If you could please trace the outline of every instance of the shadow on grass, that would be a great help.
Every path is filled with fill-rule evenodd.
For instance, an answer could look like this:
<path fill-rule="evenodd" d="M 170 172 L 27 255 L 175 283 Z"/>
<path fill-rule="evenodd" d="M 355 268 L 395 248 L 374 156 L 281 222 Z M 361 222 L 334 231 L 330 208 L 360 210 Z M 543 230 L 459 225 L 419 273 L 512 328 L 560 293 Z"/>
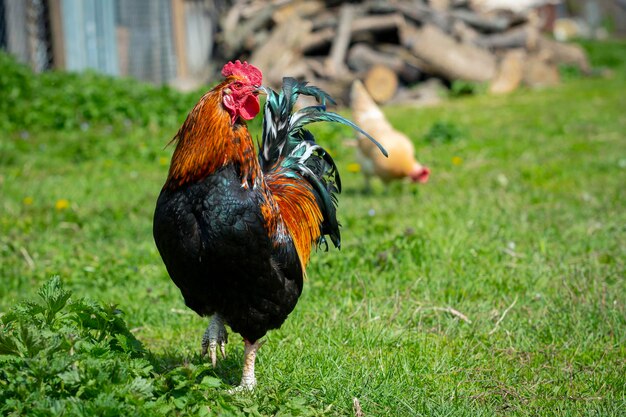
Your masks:
<path fill-rule="evenodd" d="M 243 354 L 243 349 L 238 348 L 232 353 L 223 358 L 218 354 L 218 360 L 215 368 L 212 367 L 209 356 L 207 355 L 203 357 L 198 353 L 190 354 L 173 349 L 160 352 L 148 352 L 147 358 L 153 366 L 156 373 L 164 375 L 174 372 L 180 369 L 191 368 L 202 368 L 201 375 L 206 375 L 220 379 L 226 387 L 230 386 L 234 387 L 238 386 L 241 378 Z"/>

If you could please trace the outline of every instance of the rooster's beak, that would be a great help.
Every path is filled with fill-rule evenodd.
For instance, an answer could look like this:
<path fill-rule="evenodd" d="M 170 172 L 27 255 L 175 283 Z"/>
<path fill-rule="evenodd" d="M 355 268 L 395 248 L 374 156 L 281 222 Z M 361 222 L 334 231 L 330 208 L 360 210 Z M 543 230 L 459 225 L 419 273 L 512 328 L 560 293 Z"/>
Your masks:
<path fill-rule="evenodd" d="M 259 94 L 263 94 L 267 95 L 267 90 L 265 86 L 259 86 L 258 88 L 254 90 L 254 93 Z"/>

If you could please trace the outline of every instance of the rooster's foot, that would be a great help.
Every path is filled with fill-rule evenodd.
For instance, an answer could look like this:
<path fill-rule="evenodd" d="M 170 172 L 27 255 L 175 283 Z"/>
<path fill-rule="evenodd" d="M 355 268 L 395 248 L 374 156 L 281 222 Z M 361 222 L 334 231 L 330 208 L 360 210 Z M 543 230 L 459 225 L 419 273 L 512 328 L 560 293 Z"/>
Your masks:
<path fill-rule="evenodd" d="M 257 382 L 255 375 L 255 363 L 257 351 L 265 342 L 258 340 L 252 343 L 247 340 L 244 340 L 245 344 L 244 351 L 244 360 L 242 378 L 239 387 L 237 387 L 237 391 L 252 391 L 255 387 Z"/>
<path fill-rule="evenodd" d="M 212 366 L 215 367 L 217 362 L 217 347 L 219 343 L 222 358 L 226 358 L 225 345 L 228 341 L 228 338 L 223 319 L 218 314 L 214 314 L 202 338 L 202 356 L 205 356 L 208 350 L 211 358 Z"/>

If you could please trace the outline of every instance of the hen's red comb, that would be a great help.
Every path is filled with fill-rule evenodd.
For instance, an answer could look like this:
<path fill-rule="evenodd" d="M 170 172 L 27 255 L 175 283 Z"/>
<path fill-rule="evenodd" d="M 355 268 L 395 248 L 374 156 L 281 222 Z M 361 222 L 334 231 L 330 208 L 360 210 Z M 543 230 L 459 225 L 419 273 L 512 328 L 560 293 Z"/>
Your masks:
<path fill-rule="evenodd" d="M 260 70 L 253 65 L 249 64 L 245 61 L 242 64 L 238 59 L 234 62 L 229 62 L 225 64 L 221 72 L 224 77 L 227 77 L 233 75 L 239 76 L 247 78 L 249 82 L 253 85 L 262 85 L 262 74 Z"/>

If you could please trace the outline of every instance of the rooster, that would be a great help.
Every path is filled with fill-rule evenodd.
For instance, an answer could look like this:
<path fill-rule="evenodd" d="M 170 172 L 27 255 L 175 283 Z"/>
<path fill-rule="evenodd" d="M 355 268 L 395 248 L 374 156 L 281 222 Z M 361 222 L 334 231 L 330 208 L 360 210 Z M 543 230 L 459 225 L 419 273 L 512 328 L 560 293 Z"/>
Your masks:
<path fill-rule="evenodd" d="M 367 131 L 372 133 L 381 143 L 389 153 L 389 157 L 382 158 L 379 153 L 361 133 L 358 139 L 358 151 L 357 156 L 361 165 L 365 180 L 365 191 L 370 191 L 371 176 L 377 176 L 386 184 L 394 180 L 408 178 L 413 182 L 426 183 L 430 175 L 430 169 L 416 161 L 414 156 L 415 150 L 412 142 L 407 136 L 393 128 L 377 105 L 367 92 L 364 85 L 357 80 L 352 84 L 351 95 L 351 103 L 353 118 L 357 124 Z"/>
<path fill-rule="evenodd" d="M 154 240 L 169 274 L 183 295 L 186 305 L 201 316 L 212 317 L 202 339 L 202 354 L 209 352 L 214 367 L 217 359 L 217 346 L 224 357 L 227 340 L 226 325 L 244 338 L 244 360 L 240 388 L 251 389 L 257 384 L 254 369 L 256 355 L 266 331 L 280 327 L 295 306 L 302 291 L 306 266 L 313 246 L 326 243 L 326 235 L 339 249 L 340 235 L 336 212 L 336 195 L 342 190 L 339 175 L 332 157 L 317 144 L 305 125 L 320 121 L 338 122 L 352 127 L 375 142 L 373 138 L 345 118 L 326 110 L 325 104 L 333 101 L 321 89 L 285 77 L 281 93 L 261 86 L 262 74 L 255 66 L 237 61 L 226 64 L 221 71 L 225 79 L 202 97 L 189 114 L 173 140 L 176 144 L 167 178 L 157 202 L 153 225 Z M 257 154 L 245 121 L 254 118 L 260 111 L 259 92 L 268 94 L 264 111 L 262 139 Z M 292 114 L 292 109 L 299 95 L 308 95 L 318 100 L 319 105 L 304 108 Z"/>

